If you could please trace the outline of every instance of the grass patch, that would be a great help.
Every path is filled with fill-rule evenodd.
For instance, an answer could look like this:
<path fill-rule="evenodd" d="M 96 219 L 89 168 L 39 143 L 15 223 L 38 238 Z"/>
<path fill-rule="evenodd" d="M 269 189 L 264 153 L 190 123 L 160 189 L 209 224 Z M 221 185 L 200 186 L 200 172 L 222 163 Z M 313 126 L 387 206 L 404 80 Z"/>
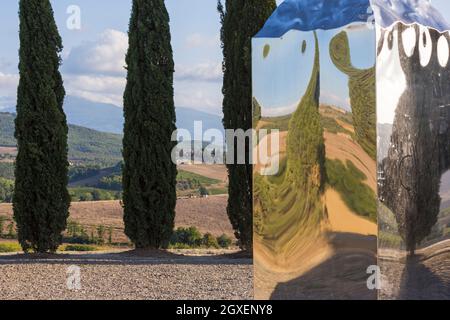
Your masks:
<path fill-rule="evenodd" d="M 21 252 L 22 250 L 21 246 L 19 244 L 15 242 L 10 242 L 12 243 L 6 242 L 8 243 L 0 243 L 0 253 L 6 253 Z"/>
<path fill-rule="evenodd" d="M 204 176 L 189 172 L 181 170 L 179 170 L 178 173 L 177 177 L 177 181 L 194 181 L 198 182 L 199 185 L 209 186 L 210 185 L 221 183 L 221 181 L 216 179 L 209 178 Z"/>
<path fill-rule="evenodd" d="M 210 188 L 212 189 L 208 189 L 210 195 L 221 195 L 228 194 L 228 189 L 226 188 Z"/>
<path fill-rule="evenodd" d="M 71 199 L 73 202 L 96 201 L 103 201 L 120 200 L 122 197 L 122 192 L 118 191 L 107 190 L 103 189 L 86 187 L 76 187 L 72 188 L 68 188 Z"/>
<path fill-rule="evenodd" d="M 347 160 L 346 164 L 339 160 L 327 160 L 326 163 L 328 182 L 330 186 L 337 190 L 348 207 L 357 214 L 367 218 L 371 221 L 376 222 L 377 220 L 377 208 L 376 195 L 364 182 L 367 178 L 365 174 L 358 169 L 352 162 Z"/>
<path fill-rule="evenodd" d="M 397 249 L 402 247 L 403 242 L 402 238 L 398 235 L 382 231 L 380 231 L 378 237 L 380 245 L 384 248 L 393 248 Z"/>
<path fill-rule="evenodd" d="M 260 120 L 266 123 L 259 129 L 263 129 L 270 130 L 277 129 L 281 131 L 288 131 L 289 127 L 289 122 L 292 116 L 291 114 L 288 115 L 276 117 L 264 117 Z"/>

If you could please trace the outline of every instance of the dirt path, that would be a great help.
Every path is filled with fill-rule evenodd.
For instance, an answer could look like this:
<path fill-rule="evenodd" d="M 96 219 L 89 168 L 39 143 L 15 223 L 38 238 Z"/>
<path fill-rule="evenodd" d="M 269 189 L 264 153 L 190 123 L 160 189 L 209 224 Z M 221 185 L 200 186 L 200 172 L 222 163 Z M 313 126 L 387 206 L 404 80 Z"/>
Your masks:
<path fill-rule="evenodd" d="M 326 155 L 328 159 L 335 160 L 340 160 L 345 163 L 348 159 L 361 171 L 368 177 L 366 183 L 375 193 L 377 189 L 376 172 L 376 163 L 374 159 L 370 158 L 364 150 L 348 136 L 325 132 L 324 134 L 326 149 Z"/>
<path fill-rule="evenodd" d="M 252 264 L 251 259 L 225 255 L 219 256 L 214 255 L 197 257 L 172 255 L 160 256 L 136 256 L 125 253 L 116 254 L 68 255 L 60 255 L 44 259 L 27 258 L 22 255 L 0 255 L 0 300 L 16 299 L 47 300 L 93 300 L 116 299 L 134 300 L 165 299 L 169 300 L 218 299 L 222 300 L 231 299 L 253 299 Z M 67 284 L 69 266 L 76 266 L 80 268 L 81 284 L 81 290 L 69 290 Z"/>
<path fill-rule="evenodd" d="M 328 212 L 328 219 L 332 232 L 341 232 L 358 234 L 365 235 L 378 235 L 378 228 L 376 224 L 355 214 L 346 206 L 338 192 L 330 188 L 326 192 L 326 204 Z"/>

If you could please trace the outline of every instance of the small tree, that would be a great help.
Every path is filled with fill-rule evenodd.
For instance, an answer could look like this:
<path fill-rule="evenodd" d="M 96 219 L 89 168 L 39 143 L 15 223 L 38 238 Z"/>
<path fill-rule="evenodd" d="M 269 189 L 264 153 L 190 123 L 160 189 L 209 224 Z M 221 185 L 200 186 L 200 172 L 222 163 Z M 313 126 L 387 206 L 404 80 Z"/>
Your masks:
<path fill-rule="evenodd" d="M 208 248 L 219 248 L 219 245 L 217 241 L 216 237 L 215 237 L 211 234 L 210 233 L 206 233 L 203 238 L 203 245 Z"/>

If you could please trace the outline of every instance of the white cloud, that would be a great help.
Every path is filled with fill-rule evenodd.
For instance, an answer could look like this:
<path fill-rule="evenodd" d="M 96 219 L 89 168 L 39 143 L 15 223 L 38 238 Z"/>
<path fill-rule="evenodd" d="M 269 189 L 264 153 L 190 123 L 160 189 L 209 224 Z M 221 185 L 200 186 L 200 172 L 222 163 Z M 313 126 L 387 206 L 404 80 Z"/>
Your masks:
<path fill-rule="evenodd" d="M 100 36 L 97 42 L 86 42 L 77 47 L 72 48 L 67 55 L 63 65 L 63 70 L 69 73 L 85 74 L 90 73 L 96 73 L 112 75 L 125 75 L 125 57 L 128 46 L 128 37 L 126 33 L 111 29 L 106 29 Z"/>
<path fill-rule="evenodd" d="M 202 34 L 198 33 L 195 33 L 188 35 L 185 41 L 185 45 L 189 48 L 210 47 L 220 47 L 221 42 L 220 41 L 220 34 L 217 34 L 211 37 L 212 36 L 206 36 Z"/>
<path fill-rule="evenodd" d="M 64 81 L 67 93 L 69 95 L 80 97 L 91 101 L 103 103 L 110 103 L 121 107 L 123 103 L 123 94 L 127 80 L 123 77 L 113 76 L 102 76 L 80 75 L 64 75 Z"/>
<path fill-rule="evenodd" d="M 271 107 L 273 108 L 262 106 L 262 116 L 267 117 L 274 117 L 287 115 L 291 114 L 296 111 L 300 102 L 301 101 L 297 101 L 285 106 L 275 107 Z"/>
<path fill-rule="evenodd" d="M 205 62 L 207 63 L 202 63 L 192 66 L 177 65 L 176 68 L 175 77 L 177 80 L 198 81 L 222 81 L 223 77 L 222 66 L 222 62 Z"/>
<path fill-rule="evenodd" d="M 219 115 L 222 114 L 222 105 L 223 97 L 221 91 L 221 83 L 206 83 L 200 84 L 193 82 L 181 82 L 177 82 L 175 86 L 175 105 L 178 107 L 184 107 Z"/>
<path fill-rule="evenodd" d="M 17 88 L 19 80 L 19 74 L 7 74 L 0 72 L 0 108 L 10 107 L 14 106 L 16 102 L 16 98 Z"/>

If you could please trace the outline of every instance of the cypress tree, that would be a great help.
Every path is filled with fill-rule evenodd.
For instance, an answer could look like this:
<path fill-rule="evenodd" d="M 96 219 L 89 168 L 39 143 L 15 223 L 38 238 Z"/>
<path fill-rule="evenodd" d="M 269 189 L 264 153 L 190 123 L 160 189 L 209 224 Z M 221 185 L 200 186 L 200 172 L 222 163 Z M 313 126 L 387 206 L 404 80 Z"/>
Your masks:
<path fill-rule="evenodd" d="M 176 119 L 173 96 L 173 80 L 174 66 L 169 23 L 169 16 L 163 0 L 134 0 L 129 28 L 129 47 L 126 59 L 128 73 L 126 89 L 124 95 L 124 107 L 125 123 L 123 145 L 124 164 L 123 169 L 123 194 L 125 233 L 133 242 L 137 248 L 147 248 L 156 249 L 167 246 L 173 230 L 174 225 L 176 198 L 176 166 L 171 160 L 171 152 L 177 142 L 171 142 L 171 136 L 176 127 L 175 123 Z"/>
<path fill-rule="evenodd" d="M 223 122 L 225 129 L 241 129 L 245 131 L 252 128 L 252 92 L 251 69 L 251 38 L 261 29 L 268 18 L 276 8 L 276 0 L 238 0 L 226 1 L 225 8 L 219 0 L 218 7 L 222 24 L 221 36 L 224 59 L 223 63 L 224 75 L 223 92 L 224 96 L 223 107 L 224 118 Z M 229 196 L 227 212 L 242 249 L 252 250 L 253 234 L 253 220 L 252 191 L 253 167 L 250 163 L 251 141 L 246 141 L 246 157 L 247 161 L 246 165 L 227 164 L 229 175 Z"/>
<path fill-rule="evenodd" d="M 21 0 L 19 5 L 20 29 L 19 71 L 20 75 L 17 98 L 17 111 L 15 136 L 17 140 L 18 150 L 15 173 L 15 190 L 13 202 L 14 210 L 14 218 L 17 223 L 19 241 L 24 251 L 32 249 L 36 252 L 55 252 L 62 240 L 62 233 L 65 229 L 70 199 L 67 189 L 68 177 L 67 142 L 68 128 L 63 108 L 65 92 L 61 75 L 59 71 L 62 44 L 53 15 L 53 11 L 49 0 Z"/>

